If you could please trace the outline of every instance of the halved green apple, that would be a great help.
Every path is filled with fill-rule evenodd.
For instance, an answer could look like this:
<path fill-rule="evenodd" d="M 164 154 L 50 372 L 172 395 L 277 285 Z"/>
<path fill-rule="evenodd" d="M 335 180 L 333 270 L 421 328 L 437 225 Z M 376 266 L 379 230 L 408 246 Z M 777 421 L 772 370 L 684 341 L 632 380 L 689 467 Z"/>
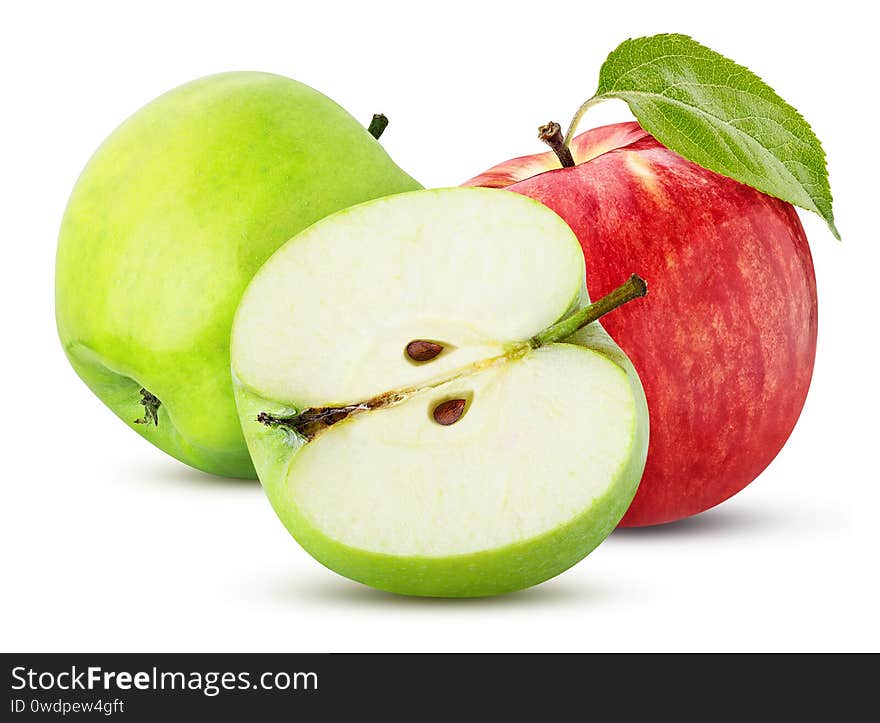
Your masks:
<path fill-rule="evenodd" d="M 249 450 L 271 503 L 290 532 L 311 555 L 335 572 L 375 587 L 404 594 L 436 596 L 481 596 L 517 590 L 550 578 L 582 559 L 609 534 L 629 506 L 644 467 L 648 438 L 648 417 L 641 383 L 627 358 L 593 319 L 611 307 L 644 292 L 643 282 L 630 280 L 615 298 L 590 306 L 585 291 L 583 254 L 575 236 L 560 218 L 540 204 L 513 193 L 487 189 L 444 189 L 407 193 L 346 209 L 315 224 L 277 251 L 251 281 L 236 314 L 231 343 L 235 394 Z"/>

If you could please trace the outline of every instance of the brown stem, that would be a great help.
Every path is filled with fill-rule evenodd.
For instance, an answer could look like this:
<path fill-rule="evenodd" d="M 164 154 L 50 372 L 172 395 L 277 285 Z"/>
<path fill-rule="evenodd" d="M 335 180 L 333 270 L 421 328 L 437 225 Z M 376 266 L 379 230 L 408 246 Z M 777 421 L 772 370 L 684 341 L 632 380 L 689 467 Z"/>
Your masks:
<path fill-rule="evenodd" d="M 551 148 L 564 168 L 576 166 L 569 148 L 566 144 L 562 133 L 561 126 L 556 121 L 551 121 L 546 124 L 539 127 L 539 139 Z"/>

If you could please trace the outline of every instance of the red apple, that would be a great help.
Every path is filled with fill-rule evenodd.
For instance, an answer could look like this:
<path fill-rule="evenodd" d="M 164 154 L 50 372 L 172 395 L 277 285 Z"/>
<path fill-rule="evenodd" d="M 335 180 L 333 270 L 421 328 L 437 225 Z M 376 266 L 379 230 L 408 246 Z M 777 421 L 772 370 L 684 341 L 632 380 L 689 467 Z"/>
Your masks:
<path fill-rule="evenodd" d="M 577 234 L 587 259 L 587 284 L 593 299 L 608 293 L 632 271 L 647 279 L 651 292 L 642 303 L 624 306 L 601 322 L 634 363 L 645 387 L 650 412 L 651 434 L 647 464 L 639 490 L 621 525 L 652 525 L 691 516 L 716 505 L 743 489 L 771 462 L 787 440 L 800 414 L 810 384 L 816 348 L 817 306 L 814 271 L 806 237 L 793 206 L 691 163 L 662 145 L 635 123 L 623 123 L 591 130 L 576 137 L 570 147 L 576 166 L 563 169 L 553 152 L 518 158 L 496 166 L 464 185 L 504 188 L 532 197 L 556 211 Z"/>

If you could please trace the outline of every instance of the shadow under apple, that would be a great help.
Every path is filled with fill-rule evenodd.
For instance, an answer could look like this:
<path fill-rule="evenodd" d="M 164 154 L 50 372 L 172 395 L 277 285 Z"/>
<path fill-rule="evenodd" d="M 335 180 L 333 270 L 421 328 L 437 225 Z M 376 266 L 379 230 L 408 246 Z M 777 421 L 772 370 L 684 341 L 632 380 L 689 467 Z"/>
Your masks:
<path fill-rule="evenodd" d="M 488 608 L 509 609 L 594 604 L 606 604 L 620 597 L 625 597 L 625 591 L 612 589 L 606 581 L 591 580 L 587 586 L 574 580 L 568 581 L 557 578 L 527 589 L 502 595 L 466 598 L 421 597 L 401 595 L 376 589 L 336 576 L 323 575 L 313 579 L 289 578 L 268 588 L 268 595 L 278 602 L 288 604 L 294 601 L 318 604 L 323 607 L 384 609 L 457 608 L 483 609 Z"/>
<path fill-rule="evenodd" d="M 137 474 L 133 474 L 130 466 L 126 465 L 124 469 L 120 469 L 115 473 L 118 478 L 135 478 L 142 479 L 146 483 L 179 488 L 196 488 L 239 489 L 252 488 L 257 492 L 261 491 L 260 484 L 256 479 L 228 477 L 210 474 L 188 466 L 169 457 L 150 455 L 151 459 L 137 462 Z"/>
<path fill-rule="evenodd" d="M 808 510 L 791 508 L 781 509 L 757 508 L 753 506 L 735 505 L 722 505 L 697 515 L 673 522 L 657 525 L 641 527 L 619 527 L 612 533 L 611 540 L 623 540 L 637 542 L 679 539 L 694 537 L 735 537 L 767 533 L 772 534 L 795 528 L 801 529 L 807 526 L 813 529 L 821 523 Z"/>

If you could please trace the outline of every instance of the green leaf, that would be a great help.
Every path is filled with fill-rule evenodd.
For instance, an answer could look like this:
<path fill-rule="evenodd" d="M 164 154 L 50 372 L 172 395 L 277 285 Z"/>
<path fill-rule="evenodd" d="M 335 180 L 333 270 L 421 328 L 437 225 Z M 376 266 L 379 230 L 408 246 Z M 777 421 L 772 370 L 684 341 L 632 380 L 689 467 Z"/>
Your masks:
<path fill-rule="evenodd" d="M 626 40 L 608 56 L 600 71 L 599 87 L 594 97 L 582 106 L 571 127 L 569 136 L 589 104 L 614 97 L 625 101 L 642 126 L 663 144 L 697 164 L 822 216 L 836 238 L 840 238 L 834 223 L 825 156 L 821 144 L 804 118 L 755 74 L 685 35 L 666 34 Z"/>

